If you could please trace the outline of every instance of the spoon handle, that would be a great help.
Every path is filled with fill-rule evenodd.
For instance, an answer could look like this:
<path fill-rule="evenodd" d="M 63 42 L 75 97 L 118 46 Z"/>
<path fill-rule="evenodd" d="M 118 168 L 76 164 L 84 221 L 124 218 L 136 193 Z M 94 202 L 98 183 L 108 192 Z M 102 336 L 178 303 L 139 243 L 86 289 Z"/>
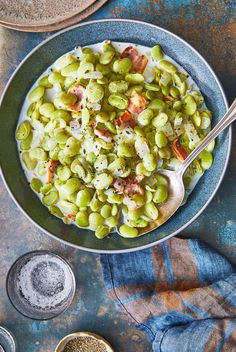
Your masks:
<path fill-rule="evenodd" d="M 214 140 L 220 133 L 222 131 L 230 125 L 236 118 L 236 99 L 235 99 L 229 109 L 223 117 L 218 123 L 209 133 L 202 141 L 189 155 L 184 161 L 178 172 L 181 176 L 185 173 L 186 170 L 189 166 L 202 151 L 208 146 L 210 142 Z"/>

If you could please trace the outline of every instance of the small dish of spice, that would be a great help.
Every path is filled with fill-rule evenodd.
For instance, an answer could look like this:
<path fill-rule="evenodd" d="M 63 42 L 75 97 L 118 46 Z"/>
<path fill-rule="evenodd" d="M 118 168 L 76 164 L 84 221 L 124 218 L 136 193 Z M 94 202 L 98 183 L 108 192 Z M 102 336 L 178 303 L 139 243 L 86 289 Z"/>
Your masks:
<path fill-rule="evenodd" d="M 114 351 L 110 344 L 104 339 L 100 336 L 89 332 L 78 332 L 66 336 L 60 341 L 55 350 L 55 352 L 114 352 Z"/>
<path fill-rule="evenodd" d="M 45 320 L 53 318 L 57 316 L 66 310 L 72 302 L 75 292 L 76 284 L 73 272 L 68 262 L 60 256 L 51 252 L 43 250 L 38 250 L 36 251 L 26 253 L 20 257 L 14 262 L 9 271 L 7 276 L 6 285 L 8 296 L 14 307 L 22 314 L 32 319 Z"/>

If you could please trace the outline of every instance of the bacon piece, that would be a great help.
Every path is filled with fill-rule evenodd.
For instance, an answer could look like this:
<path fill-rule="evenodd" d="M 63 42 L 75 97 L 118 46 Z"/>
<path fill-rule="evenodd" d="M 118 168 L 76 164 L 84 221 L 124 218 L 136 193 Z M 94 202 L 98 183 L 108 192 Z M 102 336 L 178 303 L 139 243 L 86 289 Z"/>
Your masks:
<path fill-rule="evenodd" d="M 137 124 L 137 122 L 133 116 L 127 111 L 125 111 L 120 117 L 115 120 L 115 125 L 116 125 L 123 128 L 129 127 L 134 128 Z"/>
<path fill-rule="evenodd" d="M 142 181 L 143 178 L 139 178 L 135 177 L 135 178 L 120 179 L 122 178 L 117 178 L 113 185 L 116 190 L 120 193 L 122 193 L 125 195 L 130 196 L 138 194 L 140 195 L 144 195 L 144 191 L 142 187 L 138 184 Z"/>
<path fill-rule="evenodd" d="M 131 46 L 129 46 L 121 53 L 120 58 L 128 58 L 131 60 L 132 64 L 132 72 L 137 73 L 143 73 L 145 69 L 148 62 L 148 60 L 146 56 L 144 55 L 139 55 L 137 49 Z"/>
<path fill-rule="evenodd" d="M 68 108 L 73 111 L 79 111 L 81 110 L 81 106 L 85 103 L 86 95 L 86 90 L 82 85 L 76 84 L 69 88 L 68 92 L 74 95 L 78 98 L 78 101 L 74 104 L 69 106 Z"/>
<path fill-rule="evenodd" d="M 138 56 L 139 56 L 137 49 L 131 46 L 128 46 L 128 47 L 124 49 L 124 50 L 120 55 L 121 60 L 123 58 L 128 58 L 133 62 L 134 59 Z"/>
<path fill-rule="evenodd" d="M 144 191 L 142 187 L 134 181 L 135 182 L 131 182 L 127 184 L 124 190 L 124 194 L 128 196 L 137 195 L 135 194 L 144 195 Z"/>
<path fill-rule="evenodd" d="M 75 214 L 66 214 L 64 217 L 68 219 L 75 220 L 76 216 Z"/>
<path fill-rule="evenodd" d="M 113 184 L 114 188 L 120 193 L 123 193 L 126 185 L 127 184 L 127 180 L 119 178 L 117 178 Z"/>
<path fill-rule="evenodd" d="M 171 148 L 176 157 L 181 161 L 183 161 L 188 157 L 188 153 L 182 146 L 179 142 L 178 139 L 176 139 L 172 142 L 171 147 Z"/>
<path fill-rule="evenodd" d="M 47 168 L 47 183 L 50 183 L 51 182 L 56 168 L 59 163 L 59 161 L 58 160 L 54 160 L 50 159 L 49 164 Z"/>
<path fill-rule="evenodd" d="M 140 55 L 142 56 L 139 56 L 133 61 L 132 66 L 132 71 L 136 73 L 141 73 L 141 75 L 144 71 L 147 65 L 148 61 L 147 57 L 144 55 Z"/>
<path fill-rule="evenodd" d="M 103 130 L 97 129 L 99 128 L 94 128 L 94 134 L 98 136 L 100 138 L 106 142 L 111 142 L 112 140 L 112 135 L 109 131 Z"/>
<path fill-rule="evenodd" d="M 84 99 L 86 89 L 81 85 L 77 84 L 76 84 L 72 86 L 71 86 L 68 91 L 70 93 L 76 95 L 76 96 L 80 101 Z"/>
<path fill-rule="evenodd" d="M 131 95 L 129 103 L 128 110 L 132 113 L 138 114 L 144 110 L 148 104 L 148 101 L 141 95 L 134 90 Z"/>
<path fill-rule="evenodd" d="M 81 111 L 81 102 L 79 101 L 75 103 L 76 104 L 70 105 L 68 106 L 68 110 L 75 111 Z"/>
<path fill-rule="evenodd" d="M 113 135 L 109 132 L 109 131 L 97 128 L 98 124 L 98 122 L 93 122 L 91 125 L 91 126 L 93 129 L 94 130 L 94 134 L 98 136 L 98 137 L 102 139 L 106 142 L 111 142 L 112 140 Z"/>

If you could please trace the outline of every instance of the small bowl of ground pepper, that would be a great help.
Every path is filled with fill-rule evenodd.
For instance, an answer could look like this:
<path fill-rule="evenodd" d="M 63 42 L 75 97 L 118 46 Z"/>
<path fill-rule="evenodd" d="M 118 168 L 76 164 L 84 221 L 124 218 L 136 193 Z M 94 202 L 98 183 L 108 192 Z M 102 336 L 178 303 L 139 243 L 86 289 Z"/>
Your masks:
<path fill-rule="evenodd" d="M 77 332 L 66 336 L 60 341 L 55 350 L 55 352 L 114 352 L 113 348 L 111 346 L 105 339 L 98 335 L 88 332 Z"/>

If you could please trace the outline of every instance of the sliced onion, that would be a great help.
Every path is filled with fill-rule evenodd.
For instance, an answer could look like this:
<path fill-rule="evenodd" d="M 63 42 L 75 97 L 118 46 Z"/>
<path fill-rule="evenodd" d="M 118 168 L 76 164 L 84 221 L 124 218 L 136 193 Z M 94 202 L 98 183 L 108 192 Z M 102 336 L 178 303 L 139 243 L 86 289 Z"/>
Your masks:
<path fill-rule="evenodd" d="M 146 67 L 145 71 L 144 71 L 143 75 L 145 79 L 145 82 L 150 83 L 154 80 L 155 75 L 154 70 L 153 68 Z"/>
<path fill-rule="evenodd" d="M 174 120 L 174 125 L 175 127 L 181 125 L 183 121 L 183 118 L 181 117 L 176 117 Z"/>
<path fill-rule="evenodd" d="M 57 92 L 54 88 L 49 88 L 45 90 L 44 101 L 47 102 L 53 102 L 56 96 Z"/>
<path fill-rule="evenodd" d="M 182 135 L 184 133 L 184 129 L 183 125 L 179 125 L 181 126 L 177 126 L 175 129 L 175 135 L 178 136 Z"/>
<path fill-rule="evenodd" d="M 165 125 L 160 128 L 160 130 L 164 132 L 166 136 L 170 139 L 175 137 L 174 132 L 174 131 L 170 122 L 167 122 Z"/>
<path fill-rule="evenodd" d="M 146 138 L 140 137 L 142 136 L 137 136 L 137 138 L 135 142 L 135 149 L 137 153 L 140 158 L 144 158 L 147 153 L 150 153 L 150 150 L 148 145 L 145 139 Z"/>
<path fill-rule="evenodd" d="M 51 138 L 47 141 L 47 145 L 50 150 L 55 148 L 57 144 L 57 140 L 56 142 L 55 138 L 51 137 L 53 138 Z"/>
<path fill-rule="evenodd" d="M 55 119 L 54 121 L 50 120 L 46 125 L 44 131 L 45 133 L 49 133 L 53 131 L 55 129 L 57 121 L 56 123 Z"/>
<path fill-rule="evenodd" d="M 172 78 L 171 74 L 165 71 L 164 71 L 161 76 L 159 84 L 160 82 L 162 85 L 167 86 L 172 79 Z"/>
<path fill-rule="evenodd" d="M 86 106 L 88 106 L 86 107 L 95 111 L 100 111 L 101 109 L 101 104 L 95 103 L 87 102 Z"/>
<path fill-rule="evenodd" d="M 69 125 L 70 127 L 70 131 L 71 135 L 77 139 L 77 140 L 81 140 L 83 136 L 83 130 L 79 122 L 75 119 L 71 121 L 70 121 Z"/>
<path fill-rule="evenodd" d="M 209 128 L 211 124 L 211 120 L 210 118 L 206 116 L 202 116 L 201 121 L 201 128 L 203 129 L 207 129 Z"/>
<path fill-rule="evenodd" d="M 74 51 L 74 55 L 80 60 L 82 60 L 83 56 L 82 48 L 79 46 L 77 47 L 75 47 Z"/>
<path fill-rule="evenodd" d="M 162 167 L 164 162 L 163 159 L 158 159 L 157 163 L 157 167 L 160 168 Z"/>
<path fill-rule="evenodd" d="M 34 129 L 42 133 L 44 133 L 44 128 L 43 124 L 39 121 L 37 120 L 33 120 L 32 123 L 31 123 Z"/>
<path fill-rule="evenodd" d="M 89 72 L 84 74 L 83 77 L 85 79 L 101 79 L 103 77 L 102 73 L 97 71 L 92 71 L 94 72 Z"/>
<path fill-rule="evenodd" d="M 181 167 L 182 163 L 181 161 L 176 158 L 172 158 L 168 164 L 168 169 L 173 170 L 177 170 Z"/>
<path fill-rule="evenodd" d="M 31 147 L 34 148 L 40 146 L 42 141 L 44 137 L 44 128 L 43 124 L 38 121 L 39 120 L 35 120 L 31 122 L 34 129 L 33 138 L 31 143 Z"/>
<path fill-rule="evenodd" d="M 186 122 L 184 125 L 185 130 L 187 135 L 189 139 L 191 144 L 195 145 L 199 143 L 200 141 L 200 139 L 194 126 L 193 123 L 189 122 Z"/>
<path fill-rule="evenodd" d="M 83 137 L 82 131 L 79 129 L 75 129 L 77 130 L 72 129 L 70 132 L 73 137 L 80 141 Z"/>
<path fill-rule="evenodd" d="M 62 91 L 60 83 L 59 84 L 58 82 L 54 84 L 53 87 L 53 89 L 56 90 L 54 91 L 58 93 Z"/>
<path fill-rule="evenodd" d="M 78 120 L 74 119 L 72 121 L 71 120 L 69 124 L 72 129 L 79 129 L 80 127 L 80 122 L 79 124 Z"/>
<path fill-rule="evenodd" d="M 127 205 L 128 209 L 131 210 L 135 210 L 137 206 L 134 200 L 133 200 L 128 197 L 124 197 L 123 202 L 123 204 Z"/>

